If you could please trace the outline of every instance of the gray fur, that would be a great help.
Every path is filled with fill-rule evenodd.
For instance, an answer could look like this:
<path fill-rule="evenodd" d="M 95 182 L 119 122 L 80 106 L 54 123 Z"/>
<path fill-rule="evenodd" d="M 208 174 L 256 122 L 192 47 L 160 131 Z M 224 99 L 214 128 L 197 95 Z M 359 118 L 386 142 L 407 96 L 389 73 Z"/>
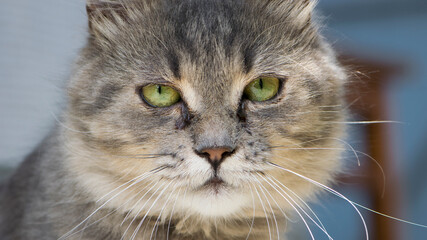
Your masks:
<path fill-rule="evenodd" d="M 323 40 L 311 18 L 312 3 L 305 0 L 165 0 L 103 1 L 95 0 L 88 3 L 90 34 L 87 45 L 82 51 L 68 89 L 69 103 L 64 115 L 63 122 L 26 160 L 1 190 L 0 235 L 1 239 L 97 239 L 119 239 L 124 234 L 129 239 L 146 212 L 146 220 L 135 236 L 141 239 L 150 239 L 152 230 L 158 225 L 157 239 L 186 239 L 245 239 L 250 231 L 250 239 L 265 239 L 269 237 L 264 216 L 253 216 L 249 205 L 234 211 L 224 210 L 224 214 L 214 218 L 195 207 L 186 207 L 185 192 L 190 201 L 221 198 L 205 191 L 202 185 L 209 177 L 218 175 L 230 185 L 223 189 L 225 196 L 249 196 L 257 173 L 272 174 L 308 200 L 318 193 L 302 180 L 270 169 L 266 162 L 271 161 L 298 171 L 324 184 L 329 183 L 339 169 L 338 151 L 314 151 L 274 152 L 281 145 L 295 146 L 336 147 L 340 145 L 332 139 L 342 136 L 343 126 L 329 123 L 342 120 L 342 87 L 345 77 L 328 45 Z M 244 82 L 264 75 L 279 77 L 283 82 L 277 97 L 266 102 L 252 102 L 242 97 Z M 141 86 L 152 83 L 172 85 L 181 93 L 182 102 L 168 108 L 152 108 L 139 97 Z M 138 192 L 153 183 L 175 186 L 181 193 L 164 188 L 165 193 L 150 191 L 150 196 L 160 201 L 151 212 L 146 207 L 137 213 L 130 210 L 122 211 L 119 205 L 129 200 L 132 204 L 144 193 Z M 161 169 L 148 179 L 123 192 L 123 201 L 119 203 L 98 198 L 134 176 L 154 169 Z M 225 147 L 234 150 L 215 174 L 199 154 L 204 148 Z M 166 198 L 169 194 L 178 204 L 175 210 Z M 229 207 L 218 199 L 218 212 Z M 291 207 L 282 199 L 277 201 L 288 211 Z M 279 222 L 286 221 L 273 206 Z M 99 209 L 89 220 L 85 220 L 95 209 Z M 248 224 L 253 218 L 254 228 L 250 230 Z M 160 218 L 161 211 L 165 210 L 165 218 Z M 121 224 L 129 212 L 130 217 Z M 239 197 L 229 202 L 239 202 Z M 297 158 L 291 162 L 285 158 Z M 275 191 L 266 186 L 273 195 Z M 331 111 L 323 111 L 329 106 Z"/>

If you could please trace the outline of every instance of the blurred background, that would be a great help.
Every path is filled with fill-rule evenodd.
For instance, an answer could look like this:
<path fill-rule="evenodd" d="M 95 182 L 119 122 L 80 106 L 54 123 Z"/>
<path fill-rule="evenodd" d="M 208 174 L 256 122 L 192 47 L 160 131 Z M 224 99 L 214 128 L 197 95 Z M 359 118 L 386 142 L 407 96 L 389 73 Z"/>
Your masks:
<path fill-rule="evenodd" d="M 334 188 L 346 195 L 349 199 L 380 212 L 421 224 L 427 224 L 427 103 L 427 1 L 419 0 L 320 0 L 318 8 L 324 22 L 323 33 L 338 51 L 342 63 L 350 69 L 352 80 L 349 84 L 348 101 L 352 116 L 347 142 L 356 149 L 361 163 L 359 167 L 352 151 L 345 155 L 347 173 L 339 177 L 339 183 Z M 54 124 L 63 107 L 64 94 L 62 90 L 77 52 L 84 44 L 86 36 L 85 0 L 2 0 L 0 13 L 0 179 L 8 176 L 24 157 L 38 143 Z M 357 240 L 364 239 L 363 225 L 355 210 L 343 200 L 328 194 L 322 194 L 318 204 L 312 205 L 331 236 L 335 239 Z M 371 239 L 390 240 L 409 240 L 427 239 L 427 229 L 391 220 L 385 217 L 360 209 L 367 222 Z M 296 231 L 290 233 L 290 239 L 310 239 L 309 235 Z M 329 239 L 313 224 L 309 224 L 317 239 Z M 364 153 L 369 154 L 382 166 L 386 178 L 385 189 L 383 193 L 383 178 L 380 168 Z M 306 228 L 300 219 L 294 216 L 295 224 L 294 229 Z M 365 124 L 359 121 L 374 121 L 391 120 L 392 123 Z"/>

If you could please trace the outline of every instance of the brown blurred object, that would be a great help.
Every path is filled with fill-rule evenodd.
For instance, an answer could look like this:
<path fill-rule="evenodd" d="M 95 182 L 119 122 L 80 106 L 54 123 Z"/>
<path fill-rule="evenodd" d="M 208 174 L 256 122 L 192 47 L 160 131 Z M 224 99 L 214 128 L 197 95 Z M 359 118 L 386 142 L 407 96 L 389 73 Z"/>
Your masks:
<path fill-rule="evenodd" d="M 347 183 L 359 183 L 368 194 L 371 199 L 373 210 L 386 214 L 394 216 L 398 215 L 401 211 L 402 194 L 399 178 L 394 168 L 394 162 L 392 149 L 390 140 L 395 137 L 388 123 L 374 123 L 370 124 L 360 124 L 358 129 L 363 132 L 363 139 L 359 139 L 364 145 L 365 152 L 377 161 L 379 165 L 383 168 L 386 178 L 385 188 L 382 174 L 378 166 L 370 159 L 363 160 L 364 164 L 358 170 L 360 174 L 356 173 L 356 175 L 362 175 L 365 177 L 355 177 L 343 176 L 339 179 Z M 347 88 L 347 100 L 350 105 L 349 108 L 352 115 L 357 116 L 357 121 L 373 121 L 390 120 L 388 109 L 390 108 L 386 98 L 386 89 L 392 77 L 402 71 L 403 67 L 397 64 L 391 63 L 385 63 L 361 59 L 350 55 L 340 56 L 340 61 L 350 72 L 350 82 Z M 392 220 L 383 216 L 376 214 L 372 214 L 372 225 L 368 226 L 371 239 L 378 240 L 398 240 L 401 235 L 402 227 L 401 223 Z M 363 159 L 363 155 L 358 156 Z"/>

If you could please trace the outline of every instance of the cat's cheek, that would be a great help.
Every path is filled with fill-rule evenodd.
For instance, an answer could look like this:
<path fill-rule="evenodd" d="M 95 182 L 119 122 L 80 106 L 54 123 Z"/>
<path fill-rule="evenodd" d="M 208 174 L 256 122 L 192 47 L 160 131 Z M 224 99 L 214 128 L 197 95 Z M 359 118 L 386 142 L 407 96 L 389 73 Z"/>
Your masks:
<path fill-rule="evenodd" d="M 272 139 L 278 146 L 272 149 L 272 155 L 268 162 L 278 165 L 284 169 L 274 168 L 269 170 L 267 174 L 272 176 L 278 181 L 304 199 L 309 199 L 322 189 L 302 177 L 298 176 L 298 174 L 305 177 L 326 185 L 330 183 L 338 171 L 340 171 L 341 167 L 339 163 L 339 157 L 341 153 L 341 145 L 332 140 L 306 148 L 302 147 L 301 142 L 277 136 Z M 290 170 L 290 171 L 283 170 L 285 169 Z"/>
<path fill-rule="evenodd" d="M 123 145 L 117 148 L 113 148 L 108 151 L 103 147 L 96 148 L 84 141 L 78 133 L 70 131 L 64 131 L 64 138 L 68 140 L 64 144 L 63 150 L 67 156 L 64 162 L 66 171 L 73 176 L 78 184 L 82 186 L 86 191 L 98 199 L 119 185 L 116 185 L 128 181 L 148 172 L 157 167 L 154 159 L 142 156 L 151 156 L 152 152 L 153 146 L 148 144 L 143 148 L 138 145 L 133 145 L 129 144 Z"/>

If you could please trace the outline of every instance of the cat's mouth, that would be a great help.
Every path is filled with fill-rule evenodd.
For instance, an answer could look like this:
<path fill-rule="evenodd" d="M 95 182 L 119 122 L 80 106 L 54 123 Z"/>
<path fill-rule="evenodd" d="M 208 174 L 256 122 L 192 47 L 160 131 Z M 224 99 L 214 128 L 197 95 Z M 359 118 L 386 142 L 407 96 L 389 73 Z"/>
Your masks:
<path fill-rule="evenodd" d="M 215 176 L 206 181 L 203 185 L 204 188 L 213 189 L 217 194 L 220 188 L 225 186 L 226 184 L 223 179 L 217 176 Z"/>
<path fill-rule="evenodd" d="M 221 177 L 216 176 L 213 177 L 206 182 L 205 185 L 221 185 L 226 183 L 220 178 Z"/>

